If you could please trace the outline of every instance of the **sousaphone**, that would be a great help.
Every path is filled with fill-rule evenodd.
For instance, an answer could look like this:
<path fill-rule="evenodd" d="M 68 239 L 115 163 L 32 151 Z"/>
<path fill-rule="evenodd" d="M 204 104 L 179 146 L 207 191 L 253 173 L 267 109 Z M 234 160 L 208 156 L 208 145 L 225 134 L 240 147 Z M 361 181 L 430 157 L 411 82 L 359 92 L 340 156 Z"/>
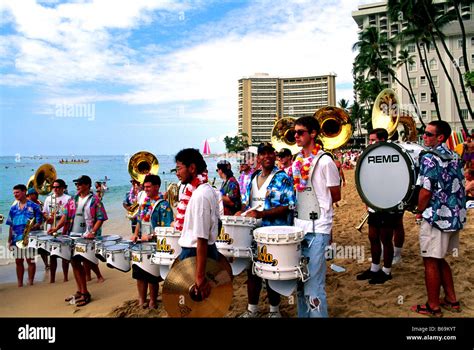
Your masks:
<path fill-rule="evenodd" d="M 295 127 L 295 122 L 297 118 L 289 117 L 282 117 L 276 121 L 272 130 L 271 137 L 271 142 L 276 151 L 279 152 L 283 148 L 288 148 L 293 154 L 297 154 L 300 150 L 296 143 L 295 135 L 294 131 Z"/>
<path fill-rule="evenodd" d="M 352 135 L 352 127 L 349 115 L 342 108 L 331 106 L 328 106 L 321 108 L 315 112 L 314 117 L 319 122 L 320 128 L 319 138 L 323 144 L 324 150 L 331 151 L 341 147 L 348 142 Z"/>
<path fill-rule="evenodd" d="M 394 90 L 387 88 L 379 93 L 375 101 L 374 106 L 372 112 L 372 126 L 374 129 L 378 128 L 382 128 L 387 130 L 389 138 L 394 134 L 397 129 L 400 117 L 399 106 L 399 100 Z"/>
<path fill-rule="evenodd" d="M 159 162 L 156 156 L 149 152 L 145 151 L 141 151 L 134 154 L 130 159 L 128 163 L 128 171 L 131 177 L 135 180 L 142 184 L 145 177 L 149 174 L 157 175 L 159 170 Z"/>

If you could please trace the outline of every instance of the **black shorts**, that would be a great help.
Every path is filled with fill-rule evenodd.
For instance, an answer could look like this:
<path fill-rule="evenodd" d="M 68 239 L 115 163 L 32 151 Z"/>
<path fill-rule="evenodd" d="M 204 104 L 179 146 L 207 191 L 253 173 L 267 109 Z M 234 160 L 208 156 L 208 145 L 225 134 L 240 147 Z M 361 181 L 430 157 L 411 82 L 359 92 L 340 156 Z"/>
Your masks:
<path fill-rule="evenodd" d="M 368 224 L 372 226 L 379 227 L 395 227 L 397 224 L 400 218 L 403 217 L 403 212 L 399 213 L 383 212 L 377 212 L 373 213 L 369 212 Z"/>
<path fill-rule="evenodd" d="M 164 280 L 160 277 L 157 277 L 142 269 L 136 265 L 132 265 L 132 278 L 138 280 L 144 280 L 145 282 L 153 284 L 157 284 Z"/>

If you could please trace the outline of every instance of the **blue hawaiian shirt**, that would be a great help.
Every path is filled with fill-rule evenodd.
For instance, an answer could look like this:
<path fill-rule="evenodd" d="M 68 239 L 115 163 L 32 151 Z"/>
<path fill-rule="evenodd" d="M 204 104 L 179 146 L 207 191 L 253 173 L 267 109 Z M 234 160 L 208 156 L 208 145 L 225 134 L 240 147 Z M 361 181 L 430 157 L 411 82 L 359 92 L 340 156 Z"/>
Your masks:
<path fill-rule="evenodd" d="M 43 218 L 40 206 L 37 204 L 29 200 L 28 199 L 23 209 L 20 209 L 20 203 L 16 202 L 11 208 L 9 214 L 6 224 L 12 227 L 12 245 L 23 239 L 23 232 L 26 226 L 28 220 L 34 217 L 36 224 L 41 223 Z"/>
<path fill-rule="evenodd" d="M 169 202 L 165 200 L 161 200 L 156 206 L 151 215 L 151 224 L 152 228 L 161 227 L 169 227 L 174 220 L 173 215 Z M 138 215 L 139 220 L 140 224 L 142 220 L 150 221 L 150 212 L 153 208 L 155 201 L 151 200 L 147 197 L 144 202 L 140 207 L 140 211 Z"/>
<path fill-rule="evenodd" d="M 292 177 L 288 176 L 284 171 L 275 167 L 272 171 L 273 177 L 268 186 L 265 199 L 264 210 L 268 210 L 282 206 L 289 206 L 290 209 L 294 208 L 296 199 L 295 196 Z M 262 220 L 262 226 L 276 226 L 293 225 L 293 212 L 290 210 L 287 216 L 283 218 L 268 219 L 264 218 Z M 249 210 L 252 185 L 252 181 L 250 181 L 245 195 L 242 199 L 242 203 Z M 252 180 L 262 172 L 259 170 L 252 175 Z"/>
<path fill-rule="evenodd" d="M 456 231 L 462 229 L 466 219 L 464 177 L 462 171 L 462 166 L 459 158 L 453 152 L 449 150 L 445 144 L 441 144 L 433 150 L 438 153 L 453 158 L 450 160 L 443 160 L 442 157 L 432 153 L 428 153 L 422 156 L 420 163 L 420 171 L 416 184 L 432 193 L 427 209 L 423 213 L 423 217 L 431 225 L 442 231 Z"/>

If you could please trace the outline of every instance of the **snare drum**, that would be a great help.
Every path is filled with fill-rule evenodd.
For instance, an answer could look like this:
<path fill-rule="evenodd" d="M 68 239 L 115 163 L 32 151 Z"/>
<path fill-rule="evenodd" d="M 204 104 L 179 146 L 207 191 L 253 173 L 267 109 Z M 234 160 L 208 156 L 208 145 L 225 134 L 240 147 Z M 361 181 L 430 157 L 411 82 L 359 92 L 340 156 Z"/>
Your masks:
<path fill-rule="evenodd" d="M 355 176 L 357 190 L 363 202 L 377 211 L 399 211 L 412 206 L 412 201 L 417 201 L 416 190 L 416 183 L 419 166 L 419 159 L 423 152 L 426 148 L 415 143 L 382 142 L 378 142 L 367 147 L 360 157 L 357 163 Z"/>
<path fill-rule="evenodd" d="M 244 258 L 251 258 L 252 256 L 251 247 L 253 239 L 252 233 L 257 221 L 255 218 L 238 216 L 223 216 L 221 217 L 223 228 L 217 238 L 216 243 L 216 247 L 220 253 L 227 257 Z"/>
<path fill-rule="evenodd" d="M 105 253 L 107 265 L 110 268 L 114 268 L 119 270 L 123 272 L 127 272 L 131 270 L 130 248 L 130 244 L 121 243 L 110 245 L 105 247 Z"/>
<path fill-rule="evenodd" d="M 45 253 L 48 255 L 50 255 L 51 251 L 51 241 L 55 238 L 52 236 L 48 235 L 44 235 L 42 236 L 38 236 L 37 241 L 37 245 L 38 253 Z"/>
<path fill-rule="evenodd" d="M 170 267 L 178 256 L 181 254 L 182 249 L 178 242 L 181 235 L 181 231 L 177 231 L 171 227 L 155 227 L 155 233 L 157 237 L 156 250 L 151 259 L 151 263 L 156 265 L 160 265 L 160 274 L 163 279 L 165 279 L 169 271 Z"/>
<path fill-rule="evenodd" d="M 80 238 L 79 238 L 74 241 L 74 249 L 73 256 L 81 256 L 85 258 L 91 262 L 97 265 L 99 261 L 95 255 L 94 246 L 94 241 L 90 239 Z"/>
<path fill-rule="evenodd" d="M 94 247 L 95 255 L 100 261 L 105 262 L 106 260 L 105 251 L 105 247 L 115 245 L 121 241 L 121 236 L 117 235 L 107 235 L 99 237 L 98 237 L 94 239 Z"/>
<path fill-rule="evenodd" d="M 289 280 L 303 278 L 301 271 L 302 252 L 301 243 L 304 238 L 304 233 L 302 229 L 291 226 L 266 226 L 254 230 L 254 237 L 257 244 L 257 256 L 254 257 L 254 273 L 261 278 L 272 280 Z"/>
<path fill-rule="evenodd" d="M 51 240 L 51 256 L 57 256 L 63 259 L 68 261 L 71 260 L 72 251 L 73 247 L 73 241 L 71 238 L 64 236 L 60 236 Z"/>
<path fill-rule="evenodd" d="M 38 248 L 38 243 L 37 241 L 38 237 L 43 236 L 48 236 L 47 232 L 38 230 L 39 231 L 32 231 L 29 233 L 28 240 L 28 248 Z"/>
<path fill-rule="evenodd" d="M 147 242 L 145 243 L 139 243 L 131 247 L 131 259 L 132 265 L 137 265 L 141 269 L 147 272 L 156 277 L 160 277 L 160 266 L 155 264 L 151 264 L 151 258 L 156 249 L 156 244 L 151 242 Z"/>

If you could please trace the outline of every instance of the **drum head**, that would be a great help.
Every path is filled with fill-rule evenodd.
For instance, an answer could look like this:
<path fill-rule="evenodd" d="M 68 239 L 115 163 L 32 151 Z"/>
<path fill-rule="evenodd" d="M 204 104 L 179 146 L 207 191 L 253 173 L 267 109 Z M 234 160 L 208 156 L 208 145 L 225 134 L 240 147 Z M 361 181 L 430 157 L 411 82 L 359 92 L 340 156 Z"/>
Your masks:
<path fill-rule="evenodd" d="M 403 148 L 395 143 L 389 142 L 379 142 L 369 146 L 362 154 L 358 160 L 355 174 L 357 191 L 365 204 L 378 211 L 391 211 L 403 209 L 404 204 L 411 198 L 416 178 L 416 173 L 413 161 Z"/>

